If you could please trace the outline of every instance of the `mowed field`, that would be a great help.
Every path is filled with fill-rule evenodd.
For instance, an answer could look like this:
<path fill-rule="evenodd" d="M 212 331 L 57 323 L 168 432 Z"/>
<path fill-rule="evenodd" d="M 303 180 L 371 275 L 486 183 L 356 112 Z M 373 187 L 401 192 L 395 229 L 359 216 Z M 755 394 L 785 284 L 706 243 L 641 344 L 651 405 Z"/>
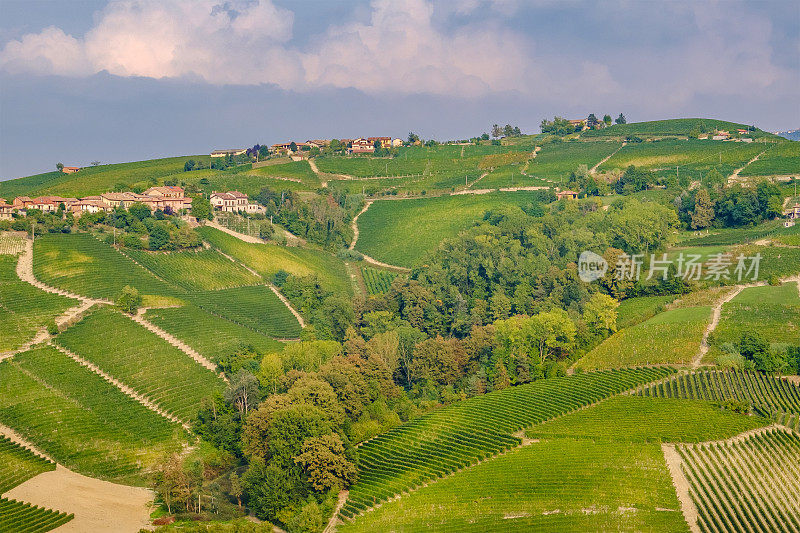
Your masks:
<path fill-rule="evenodd" d="M 707 307 L 689 307 L 664 311 L 645 321 L 621 330 L 610 337 L 576 363 L 575 367 L 585 370 L 625 367 L 635 365 L 660 364 L 688 364 L 698 354 L 703 333 L 711 317 L 711 309 Z"/>
<path fill-rule="evenodd" d="M 528 191 L 502 192 L 480 195 L 462 195 L 420 199 L 375 201 L 358 219 L 359 234 L 356 249 L 380 261 L 399 266 L 414 267 L 428 253 L 436 249 L 442 240 L 457 236 L 460 232 L 481 221 L 486 211 L 508 204 L 524 205 L 536 202 L 537 193 Z"/>
<path fill-rule="evenodd" d="M 724 438 L 767 423 L 764 419 L 743 416 L 714 407 L 707 403 L 630 397 L 616 397 L 601 402 L 595 406 L 535 425 L 526 432 L 529 438 L 540 439 L 439 481 L 365 513 L 340 529 L 345 532 L 361 531 L 688 531 L 660 446 L 662 440 L 695 442 L 711 438 Z"/>

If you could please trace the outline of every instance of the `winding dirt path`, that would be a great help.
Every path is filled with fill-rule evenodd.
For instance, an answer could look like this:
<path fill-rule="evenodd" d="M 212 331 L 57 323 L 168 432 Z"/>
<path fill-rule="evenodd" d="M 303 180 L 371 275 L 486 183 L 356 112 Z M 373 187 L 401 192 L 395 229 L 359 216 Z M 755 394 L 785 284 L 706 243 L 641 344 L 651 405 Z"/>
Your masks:
<path fill-rule="evenodd" d="M 589 171 L 590 174 L 595 174 L 600 166 L 607 161 L 614 155 L 618 152 L 625 146 L 626 146 L 627 142 L 623 142 L 620 147 L 592 167 Z"/>
<path fill-rule="evenodd" d="M 747 162 L 744 166 L 735 170 L 727 179 L 727 183 L 735 183 L 739 178 L 740 171 L 741 172 L 751 164 L 759 159 L 769 148 L 766 149 Z"/>
<path fill-rule="evenodd" d="M 373 201 L 371 200 L 366 200 L 365 205 L 360 212 L 356 214 L 351 223 L 352 228 L 354 233 L 353 239 L 349 246 L 350 251 L 354 249 L 359 237 L 359 230 L 357 222 L 358 218 L 364 213 L 368 210 Z"/>
<path fill-rule="evenodd" d="M 337 502 L 332 515 L 327 525 L 323 531 L 323 533 L 334 533 L 338 525 L 342 523 L 339 517 L 339 513 L 342 508 L 346 502 L 349 494 L 349 490 L 343 490 L 339 493 Z"/>
<path fill-rule="evenodd" d="M 393 265 L 379 261 L 367 255 L 360 252 L 363 257 L 363 261 L 371 265 L 399 272 L 404 273 L 410 272 L 411 269 L 397 265 Z M 353 228 L 354 236 L 352 241 L 349 246 L 349 250 L 354 250 L 359 237 L 359 231 L 357 221 L 360 216 L 367 211 L 367 210 L 373 202 L 373 200 L 367 200 L 364 207 L 353 219 L 350 226 Z"/>
<path fill-rule="evenodd" d="M 681 459 L 674 445 L 670 444 L 662 444 L 661 448 L 678 497 L 683 515 L 692 533 L 702 533 L 697 523 L 698 511 L 690 495 L 690 484 L 683 471 Z"/>
<path fill-rule="evenodd" d="M 171 421 L 179 424 L 188 431 L 190 427 L 188 423 L 165 411 L 157 405 L 131 388 L 102 370 L 94 364 L 82 358 L 76 354 L 55 343 L 49 343 L 55 348 L 83 366 L 100 376 L 105 380 L 115 386 L 122 392 L 139 403 L 163 417 Z"/>

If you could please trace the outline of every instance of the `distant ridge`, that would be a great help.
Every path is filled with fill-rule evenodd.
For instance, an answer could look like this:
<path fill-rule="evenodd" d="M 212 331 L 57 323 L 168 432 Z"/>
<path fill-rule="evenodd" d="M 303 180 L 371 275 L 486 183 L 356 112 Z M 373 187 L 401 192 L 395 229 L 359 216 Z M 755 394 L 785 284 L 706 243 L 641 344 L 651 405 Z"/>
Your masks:
<path fill-rule="evenodd" d="M 775 132 L 775 136 L 776 135 L 783 137 L 787 139 L 796 141 L 800 140 L 800 129 L 796 129 L 794 130 L 785 131 L 779 132 Z"/>

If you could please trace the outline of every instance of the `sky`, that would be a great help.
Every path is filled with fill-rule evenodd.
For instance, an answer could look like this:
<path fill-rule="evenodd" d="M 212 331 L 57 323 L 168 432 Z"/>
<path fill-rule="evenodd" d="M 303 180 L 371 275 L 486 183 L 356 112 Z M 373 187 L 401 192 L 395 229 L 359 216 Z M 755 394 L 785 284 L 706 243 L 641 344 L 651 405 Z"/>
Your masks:
<path fill-rule="evenodd" d="M 369 136 L 406 137 L 409 131 L 440 140 L 467 138 L 489 130 L 493 123 L 517 125 L 526 133 L 536 133 L 542 118 L 624 114 L 631 121 L 684 117 L 709 117 L 750 124 L 772 131 L 800 128 L 800 3 L 796 0 L 726 1 L 373 0 L 0 0 L 0 180 L 49 171 L 59 162 L 71 166 L 207 153 L 211 150 L 306 139 Z"/>

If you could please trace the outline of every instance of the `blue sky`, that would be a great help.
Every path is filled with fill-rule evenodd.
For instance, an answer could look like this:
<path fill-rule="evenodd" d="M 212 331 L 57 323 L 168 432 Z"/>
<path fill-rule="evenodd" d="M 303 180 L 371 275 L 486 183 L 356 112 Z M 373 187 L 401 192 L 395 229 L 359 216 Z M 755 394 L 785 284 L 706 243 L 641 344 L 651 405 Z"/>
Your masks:
<path fill-rule="evenodd" d="M 307 138 L 388 135 L 404 137 L 411 129 L 427 138 L 465 138 L 488 130 L 492 123 L 519 125 L 525 132 L 536 132 L 542 117 L 625 113 L 629 120 L 700 116 L 755 124 L 767 130 L 800 128 L 800 3 L 795 1 L 719 2 L 448 0 L 279 1 L 275 0 L 0 0 L 0 180 L 51 170 L 57 161 L 69 165 L 137 160 L 163 156 L 206 153 L 212 149 Z"/>

